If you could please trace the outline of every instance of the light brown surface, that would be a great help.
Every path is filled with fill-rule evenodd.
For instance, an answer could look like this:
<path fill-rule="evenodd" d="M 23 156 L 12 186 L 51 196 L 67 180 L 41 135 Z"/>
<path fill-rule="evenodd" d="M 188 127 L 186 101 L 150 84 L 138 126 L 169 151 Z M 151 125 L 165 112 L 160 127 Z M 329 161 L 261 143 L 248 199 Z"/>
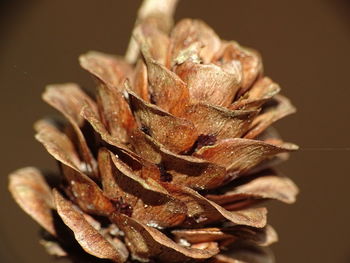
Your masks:
<path fill-rule="evenodd" d="M 349 68 L 350 50 L 349 17 L 350 5 L 344 0 L 285 1 L 273 0 L 215 0 L 182 0 L 176 13 L 176 19 L 190 17 L 203 19 L 223 38 L 236 40 L 241 44 L 258 49 L 262 53 L 266 74 L 282 86 L 282 93 L 286 94 L 298 108 L 298 113 L 275 125 L 286 140 L 298 143 L 302 147 L 299 152 L 293 154 L 292 159 L 281 167 L 282 171 L 295 180 L 301 189 L 301 193 L 296 204 L 292 206 L 274 203 L 269 214 L 269 221 L 279 233 L 280 242 L 273 246 L 278 262 L 325 262 L 345 263 L 350 261 L 350 244 L 348 240 L 350 234 L 349 189 L 350 180 L 348 164 L 350 152 L 339 148 L 350 147 L 349 130 Z M 16 206 L 7 191 L 7 174 L 20 167 L 32 165 L 46 169 L 55 168 L 55 163 L 33 136 L 32 123 L 41 117 L 57 113 L 40 100 L 45 84 L 54 83 L 77 82 L 90 89 L 94 83 L 87 74 L 79 68 L 77 57 L 81 54 L 92 49 L 110 53 L 123 54 L 127 46 L 129 37 L 140 1 L 67 1 L 4 1 L 9 3 L 0 5 L 0 76 L 2 92 L 0 110 L 2 124 L 1 135 L 1 182 L 0 197 L 2 208 L 0 220 L 0 262 L 10 263 L 35 262 L 53 262 L 40 246 L 38 240 L 38 226 Z"/>

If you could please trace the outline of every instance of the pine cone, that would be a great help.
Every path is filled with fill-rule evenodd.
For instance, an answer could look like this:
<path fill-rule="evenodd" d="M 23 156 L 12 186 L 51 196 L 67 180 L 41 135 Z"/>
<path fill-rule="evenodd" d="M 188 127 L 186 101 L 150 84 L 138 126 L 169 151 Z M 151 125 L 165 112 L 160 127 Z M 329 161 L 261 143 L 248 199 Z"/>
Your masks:
<path fill-rule="evenodd" d="M 261 206 L 266 199 L 276 199 L 286 203 L 294 203 L 298 189 L 290 179 L 278 175 L 270 166 L 285 159 L 288 152 L 298 149 L 295 145 L 283 142 L 269 126 L 277 120 L 295 111 L 287 98 L 277 94 L 280 90 L 279 86 L 263 74 L 261 58 L 257 52 L 241 46 L 237 42 L 220 40 L 213 30 L 202 21 L 187 19 L 181 21 L 172 28 L 171 17 L 176 1 L 172 0 L 162 1 L 146 0 L 140 10 L 129 49 L 125 58 L 94 52 L 90 52 L 80 57 L 81 66 L 93 75 L 97 83 L 96 101 L 91 98 L 75 84 L 51 85 L 44 92 L 43 99 L 63 114 L 69 122 L 63 123 L 51 120 L 42 120 L 35 123 L 36 138 L 59 163 L 61 177 L 56 180 L 44 176 L 35 168 L 23 168 L 10 175 L 10 190 L 18 204 L 45 229 L 43 244 L 52 255 L 70 257 L 77 262 L 91 262 L 108 260 L 115 262 L 204 262 L 218 263 L 241 262 L 272 262 L 271 255 L 264 247 L 276 241 L 278 235 L 266 222 L 267 209 Z"/>

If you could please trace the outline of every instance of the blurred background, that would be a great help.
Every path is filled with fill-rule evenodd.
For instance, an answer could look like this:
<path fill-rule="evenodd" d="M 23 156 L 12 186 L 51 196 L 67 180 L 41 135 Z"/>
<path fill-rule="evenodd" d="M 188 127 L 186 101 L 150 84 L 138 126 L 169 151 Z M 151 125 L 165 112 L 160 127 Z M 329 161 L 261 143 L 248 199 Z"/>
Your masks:
<path fill-rule="evenodd" d="M 298 113 L 283 120 L 275 125 L 286 140 L 301 145 L 301 150 L 293 155 L 291 159 L 280 167 L 283 173 L 294 179 L 301 189 L 297 204 L 290 206 L 273 202 L 268 220 L 279 232 L 280 242 L 272 246 L 278 263 L 312 262 L 325 263 L 350 263 L 350 174 L 349 170 L 350 158 L 350 65 L 350 2 L 346 0 L 297 0 L 291 1 L 269 0 L 182 0 L 175 15 L 177 20 L 186 17 L 200 18 L 212 26 L 222 38 L 237 40 L 243 45 L 257 48 L 263 55 L 266 74 L 280 84 L 284 92 L 298 108 Z M 57 113 L 41 101 L 41 94 L 46 84 L 74 81 L 90 90 L 94 81 L 78 66 L 77 56 L 89 50 L 99 50 L 107 53 L 124 54 L 140 1 L 92 0 L 64 0 L 56 1 L 34 0 L 1 0 L 0 5 L 0 78 L 1 92 L 0 115 L 1 123 L 0 242 L 0 263 L 54 262 L 38 244 L 38 226 L 15 205 L 7 190 L 7 174 L 18 168 L 31 165 L 55 171 L 55 162 L 33 138 L 32 122 L 44 116 Z"/>

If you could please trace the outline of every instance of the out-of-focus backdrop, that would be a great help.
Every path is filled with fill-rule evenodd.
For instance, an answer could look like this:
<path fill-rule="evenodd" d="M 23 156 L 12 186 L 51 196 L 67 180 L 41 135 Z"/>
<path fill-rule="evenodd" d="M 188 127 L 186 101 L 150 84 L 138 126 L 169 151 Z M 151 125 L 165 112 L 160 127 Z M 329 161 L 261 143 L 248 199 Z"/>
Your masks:
<path fill-rule="evenodd" d="M 298 109 L 298 113 L 283 120 L 276 125 L 285 139 L 300 144 L 301 150 L 293 155 L 290 161 L 282 165 L 280 169 L 295 180 L 300 187 L 301 193 L 296 204 L 292 206 L 275 203 L 271 206 L 269 221 L 279 232 L 280 242 L 273 246 L 278 263 L 289 263 L 345 263 L 350 262 L 350 171 L 350 122 L 350 2 L 346 0 L 296 0 L 292 1 L 270 0 L 182 0 L 175 15 L 177 20 L 186 17 L 201 18 L 213 27 L 222 38 L 236 40 L 244 45 L 257 48 L 263 55 L 266 74 L 282 85 L 284 94 L 290 97 Z M 38 243 L 38 226 L 16 206 L 7 191 L 7 174 L 17 168 L 30 165 L 55 170 L 55 162 L 33 138 L 32 123 L 41 117 L 57 113 L 41 101 L 40 95 L 46 84 L 74 81 L 87 88 L 92 88 L 93 80 L 78 66 L 77 56 L 89 50 L 96 50 L 118 54 L 124 54 L 140 1 L 90 0 L 63 0 L 57 1 L 35 0 L 3 0 L 0 4 L 0 81 L 1 89 L 0 118 L 1 122 L 0 175 L 0 263 L 55 262 L 44 251 Z"/>

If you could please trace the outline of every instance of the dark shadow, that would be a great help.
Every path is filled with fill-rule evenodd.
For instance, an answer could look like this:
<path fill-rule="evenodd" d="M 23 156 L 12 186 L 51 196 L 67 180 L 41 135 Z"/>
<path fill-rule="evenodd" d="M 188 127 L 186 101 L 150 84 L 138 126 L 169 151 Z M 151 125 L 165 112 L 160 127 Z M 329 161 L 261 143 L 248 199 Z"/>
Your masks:
<path fill-rule="evenodd" d="M 24 13 L 28 12 L 40 2 L 40 0 L 33 0 L 29 1 L 23 0 L 1 0 L 0 3 L 0 44 L 5 39 L 6 39 L 8 33 L 11 32 L 12 27 L 19 23 L 21 23 L 21 18 L 23 17 L 23 13 Z"/>
<path fill-rule="evenodd" d="M 327 0 L 327 3 L 332 6 L 336 9 L 337 13 L 341 15 L 342 19 L 346 20 L 348 26 L 350 26 L 350 0 Z"/>

